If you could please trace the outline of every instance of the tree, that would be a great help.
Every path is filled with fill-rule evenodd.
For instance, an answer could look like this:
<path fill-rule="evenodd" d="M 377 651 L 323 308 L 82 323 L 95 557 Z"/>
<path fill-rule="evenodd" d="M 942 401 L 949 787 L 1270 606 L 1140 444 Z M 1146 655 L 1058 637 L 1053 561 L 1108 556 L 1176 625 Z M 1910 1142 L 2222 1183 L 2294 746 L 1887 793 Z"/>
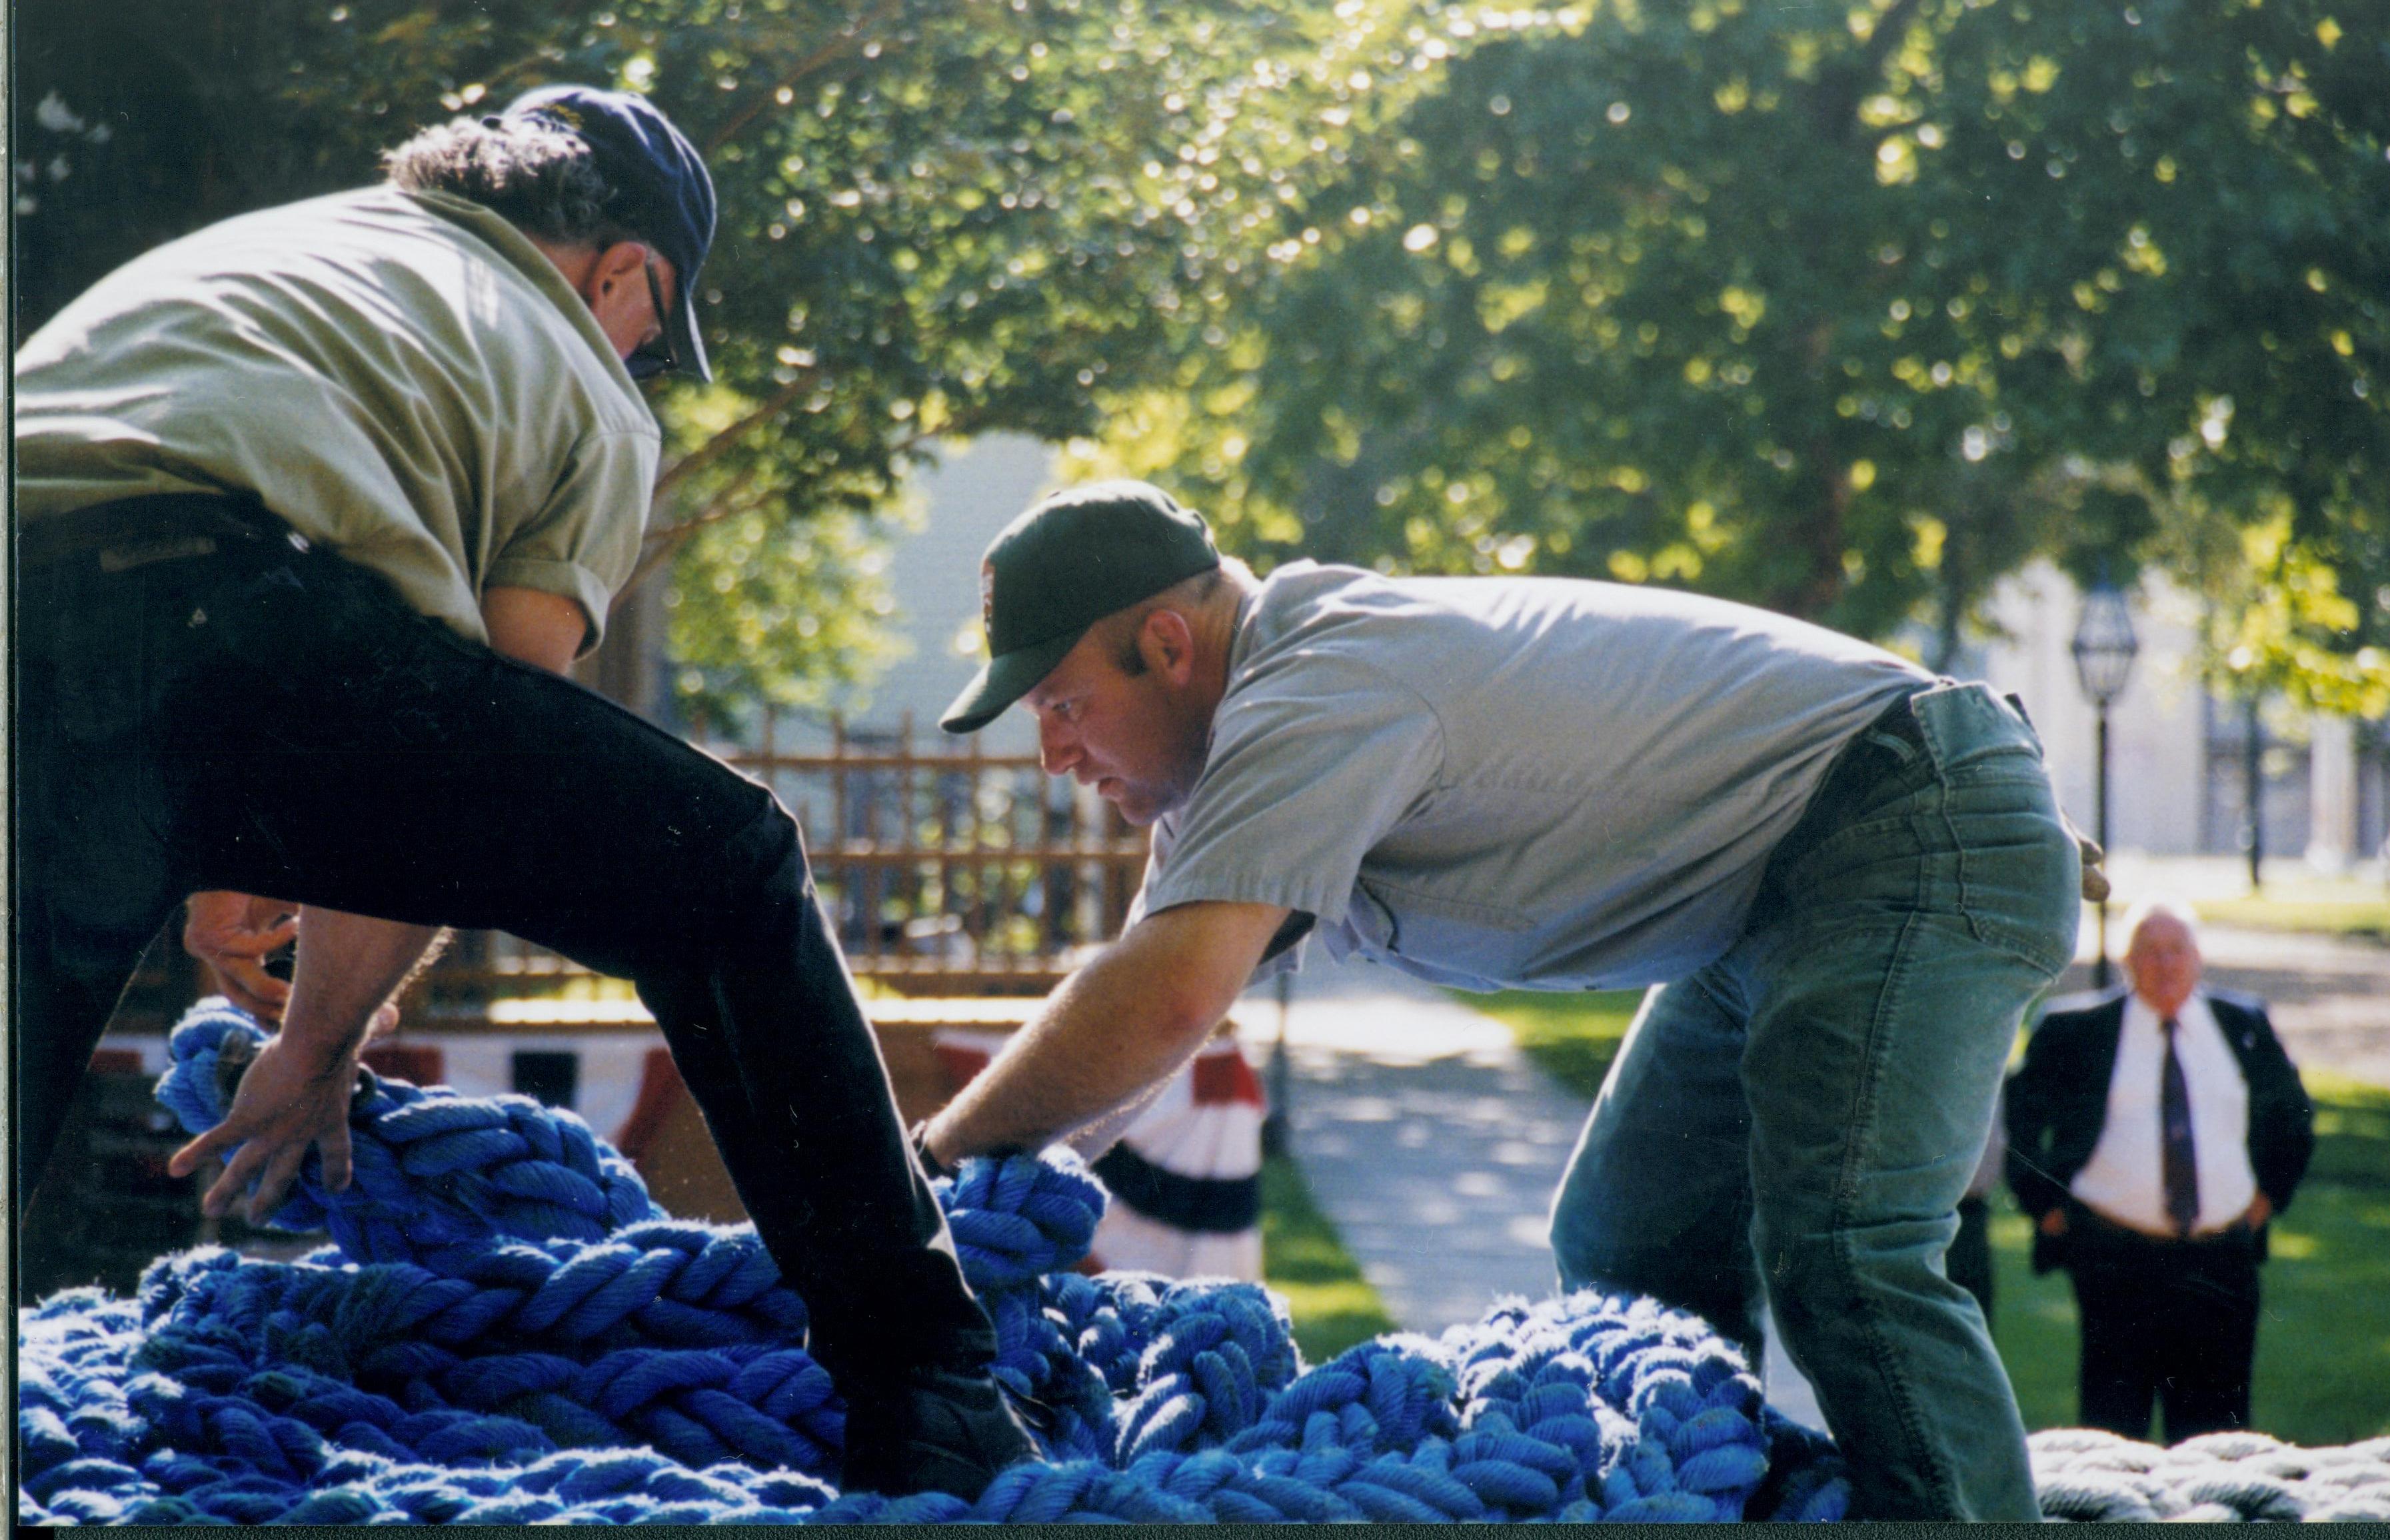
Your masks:
<path fill-rule="evenodd" d="M 1171 398 L 1122 401 L 1134 445 L 1111 452 L 1223 510 L 1233 539 L 1265 558 L 1289 551 L 1435 571 L 1549 571 L 1690 584 L 1877 635 L 1929 613 L 1947 649 L 1991 584 L 2035 551 L 2126 572 L 2163 549 L 2158 508 L 2190 490 L 2252 524 L 2289 508 L 2289 539 L 2311 561 L 2381 584 L 2379 489 L 2390 436 L 2374 375 L 2387 349 L 2382 34 L 2342 30 L 2325 0 L 2097 7 L 1961 0 L 1879 0 L 1853 8 L 1706 1 L 1666 7 L 1621 3 L 1526 15 L 1446 8 L 1413 41 L 1435 78 L 1310 206 L 1317 241 L 1284 248 L 1218 348 L 1190 351 Z M 2383 623 L 2363 606 L 2332 646 L 2354 657 Z"/>
<path fill-rule="evenodd" d="M 1967 84 L 1942 103 L 1975 186 L 1989 187 L 2004 153 L 2034 221 L 2005 277 L 2012 296 L 2042 296 L 2031 331 L 2067 366 L 2061 383 L 2028 403 L 2047 433 L 2139 484 L 2133 517 L 2070 533 L 2060 552 L 2081 577 L 2103 549 L 2125 566 L 2152 560 L 2208 600 L 2210 682 L 2223 694 L 2274 689 L 2312 709 L 2379 714 L 2390 700 L 2390 533 L 2380 491 L 2390 467 L 2390 414 L 2381 393 L 2390 349 L 2390 107 L 2378 89 L 2384 36 L 2323 0 L 2282 4 L 2012 8 L 2004 26 L 1952 29 L 1940 78 Z"/>
<path fill-rule="evenodd" d="M 1280 189 L 1341 148 L 1309 107 L 1381 24 L 1373 12 L 1291 14 L 1245 0 L 1150 6 L 1139 0 L 597 0 L 442 5 L 422 0 L 128 0 L 96 10 L 78 0 L 42 0 L 20 8 L 19 135 L 34 171 L 19 186 L 20 319 L 33 325 L 102 272 L 147 246 L 224 215 L 371 179 L 377 150 L 443 113 L 486 110 L 546 80 L 588 80 L 649 91 L 708 154 L 723 207 L 700 305 L 719 384 L 661 393 L 668 452 L 642 571 L 667 573 L 674 651 L 692 699 L 806 700 L 854 665 L 878 599 L 867 560 L 872 515 L 937 437 L 1004 429 L 1057 438 L 1093 430 L 1097 382 L 1142 383 L 1169 365 L 1172 315 L 1218 302 L 1277 226 Z"/>

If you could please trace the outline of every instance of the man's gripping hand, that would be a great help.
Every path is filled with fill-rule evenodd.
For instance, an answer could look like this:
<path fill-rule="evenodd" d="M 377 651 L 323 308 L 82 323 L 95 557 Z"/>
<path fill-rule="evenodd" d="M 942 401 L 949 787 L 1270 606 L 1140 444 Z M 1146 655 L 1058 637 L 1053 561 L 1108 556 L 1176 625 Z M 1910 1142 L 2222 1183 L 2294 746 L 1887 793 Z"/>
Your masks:
<path fill-rule="evenodd" d="M 279 1021 L 290 995 L 290 984 L 266 971 L 264 958 L 294 941 L 298 931 L 298 906 L 280 901 L 222 890 L 190 894 L 183 939 L 184 950 L 209 969 L 219 989 L 233 1004 L 268 1023 Z"/>
<path fill-rule="evenodd" d="M 347 1112 L 358 1074 L 356 1048 L 339 1053 L 329 1062 L 277 1033 L 265 1041 L 245 1072 L 225 1122 L 178 1149 L 169 1161 L 170 1174 L 182 1177 L 235 1146 L 241 1146 L 202 1200 L 202 1212 L 214 1218 L 230 1212 L 252 1179 L 260 1180 L 257 1193 L 244 1211 L 251 1225 L 262 1225 L 280 1205 L 311 1147 L 321 1150 L 325 1188 L 338 1192 L 350 1186 L 352 1151 Z M 388 1002 L 375 1010 L 366 1041 L 388 1036 L 398 1024 L 399 1009 Z"/>
<path fill-rule="evenodd" d="M 263 1224 L 278 1207 L 311 1148 L 321 1150 L 324 1186 L 332 1192 L 346 1189 L 351 1178 L 350 1097 L 356 1079 L 357 1049 L 338 1050 L 328 1057 L 294 1045 L 279 1033 L 264 1043 L 243 1076 L 232 1106 L 222 1123 L 178 1149 L 169 1161 L 170 1174 L 188 1175 L 209 1159 L 233 1150 L 225 1170 L 203 1198 L 202 1211 L 212 1218 L 226 1214 L 254 1180 L 258 1188 L 245 1209 L 250 1224 Z"/>
<path fill-rule="evenodd" d="M 324 1186 L 336 1193 L 349 1186 L 351 1157 L 347 1113 L 360 1052 L 366 1041 L 396 1024 L 393 995 L 435 933 L 428 927 L 309 906 L 299 928 L 299 950 L 282 1026 L 250 1066 L 224 1122 L 174 1152 L 168 1168 L 176 1176 L 190 1174 L 208 1158 L 229 1154 L 227 1169 L 202 1200 L 210 1216 L 225 1214 L 253 1181 L 257 1187 L 246 1209 L 252 1222 L 262 1222 L 277 1208 L 311 1148 L 322 1150 Z"/>

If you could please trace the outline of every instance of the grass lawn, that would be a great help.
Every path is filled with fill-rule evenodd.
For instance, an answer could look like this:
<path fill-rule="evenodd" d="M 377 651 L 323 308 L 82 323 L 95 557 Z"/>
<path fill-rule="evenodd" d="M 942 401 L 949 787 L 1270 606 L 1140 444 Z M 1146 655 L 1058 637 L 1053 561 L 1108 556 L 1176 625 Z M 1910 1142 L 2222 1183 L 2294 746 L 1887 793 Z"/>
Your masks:
<path fill-rule="evenodd" d="M 2253 1411 L 2258 1429 L 2306 1446 L 2335 1445 L 2390 1433 L 2390 1090 L 2313 1072 L 2305 1078 L 2318 1107 L 2318 1154 L 2290 1212 L 2275 1223 L 2267 1269 Z M 2027 1223 L 2002 1189 L 1995 1211 L 1996 1337 L 2029 1428 L 2071 1426 L 2076 1421 L 2075 1305 L 2065 1275 L 2031 1276 Z M 1588 1097 L 1596 1091 L 1639 1001 L 1639 995 L 1512 994 L 1467 997 L 1467 1002 L 1510 1025 L 1523 1047 L 1561 1083 Z"/>
<path fill-rule="evenodd" d="M 1518 1044 L 1548 1073 L 1571 1091 L 1589 1100 L 1596 1093 L 1643 997 L 1643 990 L 1571 994 L 1520 991 L 1456 995 L 1460 1002 L 1510 1026 Z"/>
<path fill-rule="evenodd" d="M 2252 892 L 2242 860 L 2219 857 L 2154 857 L 2134 852 L 2119 852 L 2108 863 L 2115 892 L 2112 911 L 2118 914 L 2142 896 L 2187 899 L 2203 922 L 2231 927 L 2333 934 L 2390 943 L 2390 890 L 2378 867 L 2370 866 L 2336 875 L 2319 872 L 2298 857 L 2268 860 L 2261 887 Z"/>
<path fill-rule="evenodd" d="M 1347 1348 L 1396 1328 L 1374 1288 L 1368 1283 L 1327 1217 L 1317 1208 L 1294 1161 L 1281 1155 L 1265 1160 L 1263 1228 L 1265 1282 L 1288 1299 L 1296 1340 L 1308 1364 L 1318 1365 Z"/>
<path fill-rule="evenodd" d="M 2194 912 L 2204 923 L 2248 929 L 2330 933 L 2355 939 L 2390 942 L 2390 895 L 2352 893 L 2301 896 L 2295 893 L 2276 894 L 2270 891 L 2255 896 L 2202 898 L 2193 902 Z"/>

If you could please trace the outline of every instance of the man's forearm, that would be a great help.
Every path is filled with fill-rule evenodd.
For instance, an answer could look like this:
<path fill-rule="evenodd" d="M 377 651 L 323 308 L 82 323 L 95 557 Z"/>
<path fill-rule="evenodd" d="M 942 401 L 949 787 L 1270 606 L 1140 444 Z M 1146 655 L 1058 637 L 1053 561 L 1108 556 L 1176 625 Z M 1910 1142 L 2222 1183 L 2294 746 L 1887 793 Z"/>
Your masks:
<path fill-rule="evenodd" d="M 386 920 L 309 905 L 302 909 L 292 990 L 280 1033 L 288 1046 L 327 1064 L 360 1045 L 378 1007 L 398 988 L 437 934 L 435 928 Z"/>
<path fill-rule="evenodd" d="M 1192 1057 L 1227 1009 L 1285 912 L 1263 905 L 1193 905 L 1148 918 L 1062 984 L 1001 1054 L 930 1125 L 931 1151 L 945 1162 L 1003 1148 L 1040 1149 L 1116 1111 Z"/>
<path fill-rule="evenodd" d="M 1039 1149 L 1108 1115 L 1167 1075 L 1201 1043 L 1213 1022 L 1170 1012 L 1137 960 L 1137 950 L 1115 946 L 1071 976 L 1006 1048 L 931 1125 L 930 1147 L 946 1162 L 1004 1148 Z"/>

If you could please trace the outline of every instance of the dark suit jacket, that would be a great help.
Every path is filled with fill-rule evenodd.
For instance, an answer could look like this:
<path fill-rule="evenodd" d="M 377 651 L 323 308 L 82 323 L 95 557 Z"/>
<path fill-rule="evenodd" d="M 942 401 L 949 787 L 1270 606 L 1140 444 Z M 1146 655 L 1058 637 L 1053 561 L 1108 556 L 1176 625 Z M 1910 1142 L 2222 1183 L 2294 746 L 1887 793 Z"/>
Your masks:
<path fill-rule="evenodd" d="M 2056 1001 L 2028 1038 L 2024 1061 L 2006 1087 L 2007 1176 L 2023 1210 L 2037 1221 L 2033 1263 L 2037 1273 L 2063 1264 L 2063 1240 L 2041 1234 L 2037 1221 L 2051 1209 L 2071 1202 L 2070 1183 L 2088 1161 L 2101 1132 L 2128 991 L 2119 989 Z M 2248 1152 L 2258 1186 L 2277 1213 L 2286 1210 L 2313 1152 L 2313 1109 L 2257 998 L 2203 988 L 2212 1013 L 2242 1070 L 2249 1090 Z"/>

